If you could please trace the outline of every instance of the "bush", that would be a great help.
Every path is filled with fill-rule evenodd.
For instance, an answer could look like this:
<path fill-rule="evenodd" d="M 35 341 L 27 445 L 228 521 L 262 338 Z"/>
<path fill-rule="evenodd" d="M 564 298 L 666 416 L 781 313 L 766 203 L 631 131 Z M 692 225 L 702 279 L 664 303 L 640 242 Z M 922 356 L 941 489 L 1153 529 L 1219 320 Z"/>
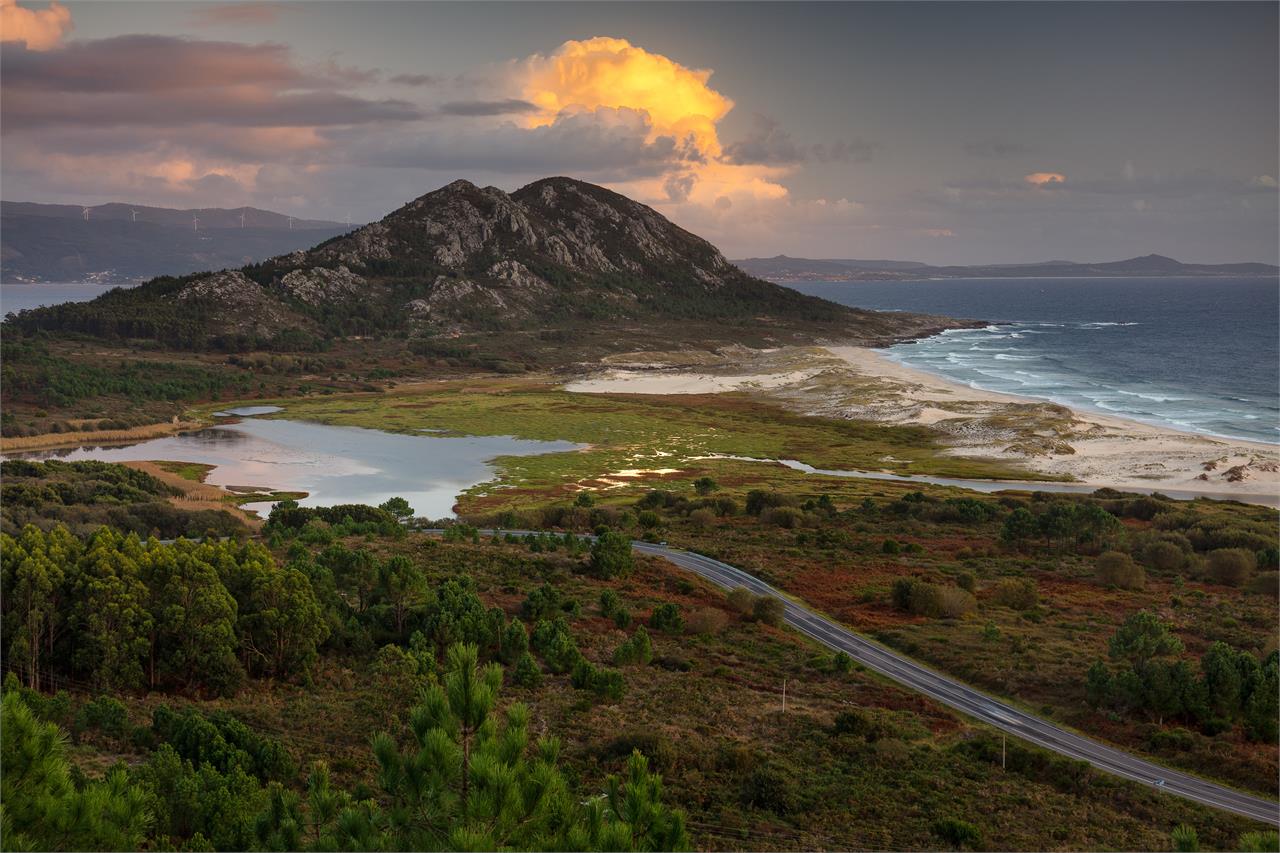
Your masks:
<path fill-rule="evenodd" d="M 1208 553 L 1206 561 L 1206 570 L 1208 577 L 1217 583 L 1229 586 L 1238 587 L 1243 585 L 1253 573 L 1256 567 L 1256 554 L 1243 548 L 1223 548 Z"/>
<path fill-rule="evenodd" d="M 937 618 L 957 618 L 971 612 L 976 606 L 976 598 L 970 593 L 955 586 L 945 586 L 923 582 L 917 582 L 911 587 L 909 609 L 911 613 Z"/>
<path fill-rule="evenodd" d="M 702 476 L 695 480 L 693 485 L 696 493 L 701 496 L 706 496 L 719 489 L 719 487 L 715 480 L 708 476 Z"/>
<path fill-rule="evenodd" d="M 979 829 L 974 825 L 966 821 L 954 818 L 945 818 L 935 822 L 932 827 L 933 833 L 956 849 L 962 849 L 966 847 L 976 849 L 981 845 L 982 835 Z"/>
<path fill-rule="evenodd" d="M 962 589 L 971 593 L 975 591 L 976 585 L 976 577 L 970 572 L 961 572 L 956 579 L 957 585 Z"/>
<path fill-rule="evenodd" d="M 647 632 L 644 627 L 640 626 L 633 635 L 619 646 L 614 655 L 614 663 L 619 666 L 636 664 L 645 666 L 651 662 L 653 655 L 651 641 Z"/>
<path fill-rule="evenodd" d="M 716 513 L 711 508 L 703 507 L 692 512 L 689 516 L 689 520 L 691 524 L 700 530 L 707 530 L 713 525 L 717 517 Z"/>
<path fill-rule="evenodd" d="M 1027 610 L 1035 606 L 1038 602 L 1038 589 L 1035 581 L 1028 578 L 1005 578 L 998 582 L 993 597 L 996 604 L 1016 610 Z"/>
<path fill-rule="evenodd" d="M 865 711 L 858 710 L 841 711 L 835 716 L 833 729 L 836 734 L 860 736 L 864 737 L 871 733 L 874 727 L 874 722 Z"/>
<path fill-rule="evenodd" d="M 793 529 L 802 525 L 805 517 L 802 511 L 794 507 L 772 507 L 761 512 L 760 519 L 762 523 L 772 524 L 785 529 Z"/>
<path fill-rule="evenodd" d="M 801 798 L 796 785 L 779 769 L 771 765 L 761 765 L 752 770 L 744 782 L 742 794 L 743 801 L 748 805 L 771 811 L 779 816 L 791 814 L 801 806 Z"/>
<path fill-rule="evenodd" d="M 746 616 L 752 613 L 754 606 L 755 597 L 749 590 L 744 587 L 736 587 L 727 594 L 727 602 L 730 608 L 742 616 Z"/>
<path fill-rule="evenodd" d="M 910 609 L 912 591 L 917 582 L 915 578 L 897 578 L 893 583 L 891 589 L 891 600 L 895 609 L 904 610 Z"/>
<path fill-rule="evenodd" d="M 750 490 L 747 495 L 745 509 L 748 514 L 759 516 L 765 509 L 792 505 L 792 499 L 776 492 L 768 492 L 761 490 Z"/>
<path fill-rule="evenodd" d="M 1257 574 L 1248 582 L 1247 589 L 1250 593 L 1269 596 L 1273 598 L 1280 597 L 1280 573 L 1272 571 Z"/>
<path fill-rule="evenodd" d="M 621 600 L 617 593 L 611 589 L 604 589 L 600 596 L 599 603 L 601 615 L 607 618 L 611 617 L 621 608 Z"/>
<path fill-rule="evenodd" d="M 775 627 L 779 626 L 783 623 L 785 616 L 785 604 L 781 599 L 768 595 L 757 597 L 753 606 L 753 618 L 757 621 Z"/>
<path fill-rule="evenodd" d="M 80 708 L 76 715 L 73 730 L 78 734 L 89 729 L 96 729 L 106 736 L 122 741 L 130 732 L 127 708 L 120 700 L 107 696 L 100 696 L 88 702 Z"/>
<path fill-rule="evenodd" d="M 1141 560 L 1150 568 L 1156 571 L 1170 573 L 1180 571 L 1187 565 L 1187 555 L 1186 551 L 1173 542 L 1165 540 L 1155 540 L 1144 546 L 1141 552 Z"/>
<path fill-rule="evenodd" d="M 715 635 L 721 633 L 728 624 L 729 620 L 728 614 L 719 608 L 705 607 L 691 614 L 686 621 L 686 630 L 690 633 L 700 635 Z"/>
<path fill-rule="evenodd" d="M 1095 566 L 1095 574 L 1102 584 L 1128 590 L 1140 590 L 1145 587 L 1146 577 L 1145 570 L 1134 562 L 1128 554 L 1115 551 L 1110 551 L 1102 554 L 1097 560 Z M 1178 552 L 1180 559 L 1182 552 L 1170 543 L 1159 543 Z"/>
<path fill-rule="evenodd" d="M 624 691 L 624 682 L 622 674 L 618 671 L 596 667 L 580 657 L 571 674 L 571 683 L 575 688 L 588 690 L 600 698 L 617 701 L 622 698 Z"/>
<path fill-rule="evenodd" d="M 892 539 L 887 539 L 882 543 L 881 552 L 887 555 L 898 555 L 901 551 L 901 547 L 898 542 Z"/>
<path fill-rule="evenodd" d="M 649 625 L 656 630 L 674 634 L 680 633 L 683 628 L 683 621 L 677 605 L 673 603 L 664 603 L 654 608 L 650 616 Z"/>

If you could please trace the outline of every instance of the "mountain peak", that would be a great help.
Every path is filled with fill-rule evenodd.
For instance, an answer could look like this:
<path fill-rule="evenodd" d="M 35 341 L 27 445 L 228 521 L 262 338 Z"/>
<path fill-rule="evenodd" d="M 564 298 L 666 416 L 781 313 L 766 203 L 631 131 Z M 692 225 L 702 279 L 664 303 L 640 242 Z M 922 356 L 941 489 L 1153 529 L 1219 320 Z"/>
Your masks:
<path fill-rule="evenodd" d="M 939 328 L 939 320 L 908 315 L 883 316 L 840 306 L 754 278 L 728 262 L 712 244 L 678 227 L 650 207 L 605 188 L 560 175 L 533 182 L 511 193 L 459 179 L 424 195 L 375 222 L 305 250 L 234 271 L 150 282 L 117 298 L 135 307 L 111 316 L 183 317 L 185 333 L 211 340 L 314 342 L 345 336 L 389 335 L 416 340 L 561 329 L 619 346 L 629 346 L 637 333 L 660 336 L 669 344 L 706 346 L 713 329 L 740 343 L 810 342 L 820 339 L 885 342 Z M 85 329 L 109 328 L 110 318 L 91 317 L 95 303 L 84 303 Z"/>

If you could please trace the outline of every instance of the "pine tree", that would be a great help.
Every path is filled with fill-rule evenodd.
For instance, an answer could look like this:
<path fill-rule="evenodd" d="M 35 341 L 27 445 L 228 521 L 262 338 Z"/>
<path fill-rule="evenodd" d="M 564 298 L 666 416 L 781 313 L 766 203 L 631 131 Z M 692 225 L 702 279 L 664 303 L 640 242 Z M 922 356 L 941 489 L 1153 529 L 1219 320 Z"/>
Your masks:
<path fill-rule="evenodd" d="M 130 781 L 124 769 L 113 769 L 102 782 L 91 783 L 79 790 L 72 784 L 69 765 L 63 753 L 67 736 L 55 724 L 40 722 L 16 693 L 6 692 L 0 704 L 0 800 L 3 804 L 5 849 L 86 850 L 113 850 L 138 849 L 152 820 L 144 791 Z"/>
<path fill-rule="evenodd" d="M 456 644 L 447 651 L 444 683 L 424 690 L 422 703 L 410 712 L 411 744 L 403 753 L 389 734 L 379 734 L 374 741 L 379 783 L 392 802 L 385 818 L 396 849 L 460 849 L 537 848 L 554 845 L 554 833 L 567 822 L 571 804 L 564 781 L 555 766 L 560 745 L 552 739 L 539 740 L 532 758 L 527 757 L 529 712 L 522 703 L 509 707 L 501 722 L 491 717 L 503 673 L 495 663 L 480 668 L 476 646 Z"/>

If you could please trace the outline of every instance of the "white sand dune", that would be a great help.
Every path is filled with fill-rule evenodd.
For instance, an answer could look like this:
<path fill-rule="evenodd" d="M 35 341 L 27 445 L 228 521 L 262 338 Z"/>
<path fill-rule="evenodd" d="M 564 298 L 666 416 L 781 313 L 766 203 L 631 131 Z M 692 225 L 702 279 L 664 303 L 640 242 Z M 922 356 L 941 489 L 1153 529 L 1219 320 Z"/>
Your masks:
<path fill-rule="evenodd" d="M 1040 405 L 1047 401 L 975 389 L 892 361 L 873 349 L 834 346 L 797 352 L 800 356 L 780 360 L 776 351 L 761 355 L 756 365 L 750 356 L 721 364 L 724 373 L 660 369 L 612 370 L 568 383 L 565 389 L 576 392 L 669 395 L 748 392 L 775 399 L 791 408 L 834 417 L 869 418 L 888 423 L 925 425 L 943 431 L 951 453 L 962 456 L 1018 459 L 1033 474 L 1069 474 L 1081 482 L 1098 487 L 1164 489 L 1202 493 L 1211 496 L 1268 496 L 1280 499 L 1280 446 L 1200 435 L 1074 408 L 1069 409 L 1069 429 L 1060 452 L 1037 454 L 1020 452 L 1006 436 L 964 428 L 983 415 L 1018 418 L 1029 404 Z M 842 382 L 859 393 L 843 394 Z M 846 402 L 856 396 L 860 403 Z"/>

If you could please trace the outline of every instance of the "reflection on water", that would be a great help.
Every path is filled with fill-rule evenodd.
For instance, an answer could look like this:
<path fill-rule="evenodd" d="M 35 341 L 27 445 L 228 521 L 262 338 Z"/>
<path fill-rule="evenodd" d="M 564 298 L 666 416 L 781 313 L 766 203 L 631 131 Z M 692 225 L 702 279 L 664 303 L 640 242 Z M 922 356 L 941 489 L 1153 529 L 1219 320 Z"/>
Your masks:
<path fill-rule="evenodd" d="M 276 413 L 284 410 L 281 407 L 269 405 L 258 405 L 256 406 L 245 406 L 233 408 L 223 411 L 213 412 L 214 416 L 219 417 L 241 416 L 245 417 Z"/>
<path fill-rule="evenodd" d="M 402 435 L 353 427 L 339 427 L 293 421 L 252 419 L 128 445 L 92 446 L 10 454 L 6 458 L 124 461 L 150 460 L 194 462 L 216 466 L 207 479 L 209 484 L 307 492 L 303 505 L 330 505 L 342 503 L 378 504 L 396 495 L 406 498 L 419 516 L 438 517 L 450 516 L 457 494 L 492 478 L 494 470 L 488 461 L 503 455 L 521 456 L 576 450 L 581 446 L 565 441 L 531 441 L 502 436 L 445 437 L 422 435 Z M 266 511 L 269 505 L 249 507 Z"/>

